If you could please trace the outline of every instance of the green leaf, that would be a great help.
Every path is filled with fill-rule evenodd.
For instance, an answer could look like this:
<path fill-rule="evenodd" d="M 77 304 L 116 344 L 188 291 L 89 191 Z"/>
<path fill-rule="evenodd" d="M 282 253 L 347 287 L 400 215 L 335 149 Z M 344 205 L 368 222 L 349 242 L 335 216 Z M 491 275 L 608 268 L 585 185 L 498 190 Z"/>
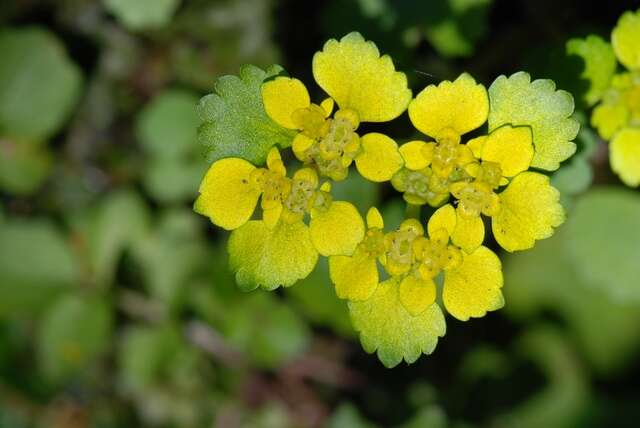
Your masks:
<path fill-rule="evenodd" d="M 197 95 L 191 92 L 175 89 L 171 89 L 163 92 L 155 97 L 149 104 L 145 106 L 137 117 L 136 132 L 138 138 L 147 152 L 156 157 L 166 159 L 174 159 L 191 154 L 197 151 L 197 129 L 199 121 L 196 111 L 198 100 Z"/>
<path fill-rule="evenodd" d="M 28 143 L 22 140 L 18 140 L 0 139 L 0 188 L 10 193 L 21 195 L 27 195 L 37 190 L 49 174 L 53 163 L 51 153 L 45 148 Z"/>
<path fill-rule="evenodd" d="M 131 247 L 147 233 L 149 220 L 149 209 L 139 195 L 130 190 L 119 190 L 106 196 L 90 211 L 79 215 L 75 220 L 74 226 L 86 240 L 87 250 L 87 255 L 91 268 L 92 278 L 100 287 L 106 287 L 112 284 L 118 262 L 123 252 Z"/>
<path fill-rule="evenodd" d="M 161 203 L 168 204 L 195 200 L 198 193 L 199 184 L 203 177 L 206 171 L 207 165 L 203 159 L 188 160 L 170 159 L 152 159 L 147 162 L 147 166 L 143 174 L 143 183 L 146 189 L 152 197 Z"/>
<path fill-rule="evenodd" d="M 434 22 L 428 22 L 425 27 L 425 33 L 427 38 L 440 54 L 449 57 L 463 57 L 472 55 L 476 44 L 487 32 L 487 16 L 492 0 L 449 0 L 441 3 L 447 3 L 438 20 L 434 16 L 426 19 Z M 436 15 L 443 6 L 431 6 L 430 9 L 435 9 Z M 432 1 L 427 3 L 431 5 L 437 3 Z M 433 15 L 433 11 L 428 11 L 429 15 Z"/>
<path fill-rule="evenodd" d="M 599 101 L 604 93 L 608 88 L 617 66 L 617 62 L 615 54 L 611 45 L 600 37 L 595 35 L 590 35 L 584 39 L 572 39 L 567 42 L 566 47 L 566 51 L 568 55 L 574 55 L 580 57 L 584 62 L 584 68 L 580 76 L 588 81 L 590 85 L 589 89 L 584 95 L 585 102 L 590 106 Z"/>
<path fill-rule="evenodd" d="M 640 344 L 640 331 L 637 327 L 640 323 L 640 314 L 635 306 L 612 301 L 606 291 L 594 289 L 585 284 L 578 272 L 583 269 L 583 265 L 573 265 L 567 255 L 565 249 L 568 239 L 574 239 L 566 228 L 562 228 L 552 238 L 541 241 L 531 250 L 515 255 L 506 255 L 503 261 L 506 288 L 504 288 L 507 314 L 517 319 L 527 320 L 547 310 L 551 310 L 563 319 L 585 357 L 598 373 L 605 374 L 619 370 L 634 359 L 634 352 Z"/>
<path fill-rule="evenodd" d="M 377 352 L 379 360 L 389 369 L 400 363 L 403 359 L 410 364 L 416 361 L 422 353 L 429 354 L 433 352 L 437 344 L 438 338 L 444 336 L 446 329 L 444 317 L 438 305 L 434 304 L 417 316 L 412 316 L 400 302 L 398 294 L 398 284 L 396 280 L 392 279 L 380 283 L 372 297 L 365 301 L 358 302 L 354 301 L 349 302 L 350 315 L 355 330 L 359 332 L 362 345 L 365 351 L 369 353 Z"/>
<path fill-rule="evenodd" d="M 620 302 L 640 303 L 640 240 L 640 199 L 635 192 L 623 189 L 600 187 L 589 192 L 578 200 L 566 225 L 567 235 L 566 246 L 570 259 L 576 267 L 584 282 L 595 289 L 606 293 Z"/>
<path fill-rule="evenodd" d="M 310 332 L 304 321 L 288 306 L 278 301 L 276 296 L 262 291 L 249 294 L 246 299 L 230 307 L 224 319 L 223 333 L 230 343 L 247 354 L 254 363 L 262 367 L 274 368 L 279 366 L 303 352 L 308 347 L 310 340 Z"/>
<path fill-rule="evenodd" d="M 367 421 L 358 411 L 357 407 L 352 404 L 347 402 L 342 402 L 336 409 L 327 422 L 326 428 L 341 428 L 345 427 L 354 428 L 373 428 L 374 426 Z"/>
<path fill-rule="evenodd" d="M 110 306 L 103 297 L 87 299 L 72 295 L 68 295 L 55 302 L 45 314 L 40 324 L 40 329 L 38 337 L 38 356 L 41 367 L 49 378 L 55 381 L 67 376 L 79 373 L 91 363 L 108 347 L 111 333 L 113 319 Z"/>
<path fill-rule="evenodd" d="M 579 123 L 571 117 L 574 110 L 574 104 L 573 97 L 568 92 L 561 90 L 556 90 L 554 81 L 546 79 L 539 79 L 532 82 L 528 73 L 518 72 L 509 77 L 503 76 L 498 77 L 489 88 L 490 109 L 489 118 L 489 132 L 506 124 L 517 126 L 528 126 L 532 128 L 535 153 L 531 166 L 551 171 L 558 169 L 559 163 L 570 157 L 576 151 L 576 146 L 572 141 L 579 132 Z"/>
<path fill-rule="evenodd" d="M 586 375 L 570 345 L 558 331 L 550 327 L 544 326 L 528 330 L 517 342 L 518 352 L 529 359 L 542 369 L 548 380 L 547 386 L 522 403 L 509 409 L 507 413 L 499 415 L 488 425 L 492 426 L 510 428 L 534 428 L 543 427 L 566 428 L 580 426 L 579 421 L 587 408 L 590 401 L 590 390 Z"/>
<path fill-rule="evenodd" d="M 180 0 L 103 0 L 106 9 L 113 13 L 120 22 L 126 27 L 131 30 L 136 30 L 151 29 L 161 27 L 169 23 L 173 15 L 180 4 Z"/>
<path fill-rule="evenodd" d="M 54 35 L 43 29 L 33 27 L 21 29 L 7 29 L 0 31 L 0 135 L 31 140 L 44 140 L 58 131 L 71 112 L 80 95 L 81 75 L 78 67 L 69 60 L 62 45 Z"/>
<path fill-rule="evenodd" d="M 199 141 L 204 148 L 207 160 L 211 162 L 227 157 L 239 157 L 258 165 L 263 164 L 271 147 L 278 145 L 282 148 L 290 147 L 296 132 L 281 127 L 268 117 L 263 106 L 260 88 L 264 80 L 282 73 L 282 68 L 274 65 L 268 68 L 266 72 L 252 65 L 246 65 L 240 68 L 240 77 L 231 75 L 219 77 L 215 85 L 215 92 L 202 98 L 198 107 L 198 112 L 203 123 L 198 130 Z"/>
<path fill-rule="evenodd" d="M 76 260 L 67 240 L 55 226 L 46 220 L 19 220 L 9 218 L 0 223 L 0 316 L 38 313 L 53 297 L 72 286 L 78 279 L 78 268 Z"/>
<path fill-rule="evenodd" d="M 176 327 L 171 325 L 164 325 L 156 327 L 132 325 L 125 330 L 118 356 L 121 369 L 120 374 L 123 385 L 129 390 L 142 391 L 161 378 L 176 355 L 184 345 L 180 333 Z"/>
<path fill-rule="evenodd" d="M 362 216 L 372 207 L 377 204 L 379 197 L 377 184 L 367 180 L 359 174 L 351 173 L 344 180 L 332 183 L 331 193 L 333 200 L 349 201 L 357 207 Z"/>
<path fill-rule="evenodd" d="M 202 271 L 207 265 L 210 254 L 207 248 L 199 238 L 201 234 L 199 219 L 193 215 L 191 211 L 184 209 L 166 212 L 160 219 L 157 227 L 135 246 L 134 255 L 143 275 L 146 287 L 152 296 L 158 300 L 167 303 L 171 308 L 175 308 L 189 290 L 189 282 L 198 271 Z"/>

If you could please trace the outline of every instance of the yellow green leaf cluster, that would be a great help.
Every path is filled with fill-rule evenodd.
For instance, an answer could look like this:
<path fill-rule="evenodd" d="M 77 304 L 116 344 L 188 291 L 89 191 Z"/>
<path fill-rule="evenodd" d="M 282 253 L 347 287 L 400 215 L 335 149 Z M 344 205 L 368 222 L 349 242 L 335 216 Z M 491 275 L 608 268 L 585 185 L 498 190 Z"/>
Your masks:
<path fill-rule="evenodd" d="M 413 362 L 422 354 L 430 354 L 446 330 L 444 310 L 460 322 L 479 317 L 504 306 L 502 268 L 498 255 L 486 246 L 485 218 L 489 219 L 494 238 L 507 252 L 532 248 L 537 240 L 548 238 L 565 219 L 558 193 L 545 175 L 530 168 L 555 169 L 576 150 L 572 141 L 579 127 L 572 118 L 573 98 L 548 80 L 533 80 L 525 73 L 499 77 L 488 90 L 465 72 L 456 79 L 425 87 L 414 98 L 403 73 L 396 70 L 392 60 L 358 33 L 351 33 L 338 40 L 330 40 L 313 56 L 313 78 L 327 96 L 315 101 L 303 81 L 282 74 L 266 77 L 260 86 L 261 104 L 256 108 L 283 131 L 273 135 L 293 134 L 291 165 L 299 165 L 289 174 L 278 148 L 268 138 L 259 145 L 270 148 L 264 165 L 236 155 L 215 160 L 203 180 L 193 209 L 230 233 L 228 249 L 238 285 L 244 290 L 285 288 L 310 275 L 321 255 L 328 258 L 330 280 L 339 298 L 348 300 L 351 319 L 366 352 L 375 352 L 386 367 Z M 390 182 L 412 210 L 428 204 L 436 210 L 424 223 L 421 218 L 406 218 L 396 230 L 385 230 L 385 221 L 376 207 L 370 207 L 364 217 L 350 201 L 333 200 L 331 184 L 345 179 L 354 170 L 373 183 Z M 424 136 L 399 144 L 393 137 L 377 132 L 361 133 L 362 123 L 392 121 L 406 111 L 413 126 Z"/>
<path fill-rule="evenodd" d="M 611 34 L 610 44 L 596 36 L 590 36 L 583 40 L 577 39 L 570 41 L 570 48 L 584 58 L 586 66 L 584 77 L 591 81 L 592 90 L 588 93 L 590 104 L 595 104 L 591 117 L 591 124 L 595 127 L 602 138 L 610 142 L 610 163 L 613 170 L 625 184 L 631 187 L 640 187 L 640 10 L 625 12 L 619 19 Z M 623 70 L 616 73 L 616 57 Z"/>

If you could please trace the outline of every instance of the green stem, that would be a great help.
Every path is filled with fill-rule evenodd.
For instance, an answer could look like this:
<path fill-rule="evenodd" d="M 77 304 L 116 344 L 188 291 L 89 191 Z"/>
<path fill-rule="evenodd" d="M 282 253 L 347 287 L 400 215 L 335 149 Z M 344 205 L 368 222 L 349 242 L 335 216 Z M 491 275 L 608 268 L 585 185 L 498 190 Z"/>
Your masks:
<path fill-rule="evenodd" d="M 420 220 L 421 210 L 421 206 L 408 203 L 406 205 L 405 215 L 405 219 L 414 218 Z"/>

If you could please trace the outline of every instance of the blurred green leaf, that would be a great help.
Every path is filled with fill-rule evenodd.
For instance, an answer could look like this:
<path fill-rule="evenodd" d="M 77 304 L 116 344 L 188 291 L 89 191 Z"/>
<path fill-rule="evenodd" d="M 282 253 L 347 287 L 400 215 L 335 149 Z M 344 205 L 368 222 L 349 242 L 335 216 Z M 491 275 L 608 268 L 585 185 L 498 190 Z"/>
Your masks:
<path fill-rule="evenodd" d="M 47 310 L 40 324 L 40 330 L 38 336 L 38 358 L 45 375 L 54 381 L 70 375 L 78 374 L 97 358 L 109 345 L 113 319 L 110 304 L 102 297 L 84 298 L 77 295 L 68 295 L 59 299 Z"/>
<path fill-rule="evenodd" d="M 640 303 L 640 200 L 637 193 L 625 189 L 601 187 L 593 190 L 581 197 L 577 202 L 566 224 L 567 238 L 565 242 L 569 257 L 583 281 L 588 285 L 607 294 L 622 303 Z"/>
<path fill-rule="evenodd" d="M 207 160 L 212 162 L 225 157 L 239 157 L 258 165 L 263 164 L 270 148 L 276 145 L 285 148 L 290 146 L 296 132 L 279 126 L 268 117 L 263 106 L 260 88 L 264 80 L 282 73 L 282 68 L 274 65 L 264 71 L 252 65 L 246 65 L 240 68 L 240 77 L 231 75 L 219 77 L 215 85 L 215 92 L 203 97 L 200 101 L 198 109 L 199 116 L 203 122 L 198 131 L 199 142 L 203 146 Z"/>
<path fill-rule="evenodd" d="M 89 259 L 94 280 L 99 286 L 106 287 L 112 284 L 119 259 L 124 251 L 128 249 L 145 235 L 148 229 L 149 217 L 149 209 L 140 196 L 131 190 L 122 189 L 103 197 L 99 204 L 89 213 L 89 217 L 85 219 L 86 223 L 81 226 L 87 241 Z"/>
<path fill-rule="evenodd" d="M 446 428 L 448 425 L 448 420 L 446 415 L 441 407 L 433 404 L 419 409 L 417 413 L 406 423 L 402 425 L 402 428 L 421 428 L 425 427 L 434 428 Z"/>
<path fill-rule="evenodd" d="M 354 428 L 372 428 L 375 426 L 370 423 L 359 413 L 357 408 L 352 403 L 341 403 L 330 417 L 326 425 L 327 428 L 341 428 L 345 427 Z"/>
<path fill-rule="evenodd" d="M 568 229 L 561 229 L 554 237 L 538 242 L 534 248 L 526 252 L 506 256 L 504 263 L 506 312 L 514 318 L 527 320 L 548 309 L 560 315 L 567 324 L 585 357 L 598 373 L 607 373 L 619 370 L 627 363 L 632 361 L 640 346 L 640 331 L 637 327 L 640 323 L 640 313 L 635 307 L 612 301 L 608 292 L 591 288 L 581 279 L 579 273 L 584 267 L 580 265 L 573 265 L 565 253 L 565 247 L 569 239 L 575 239 Z"/>
<path fill-rule="evenodd" d="M 588 91 L 584 95 L 584 99 L 587 105 L 593 105 L 601 98 L 603 94 L 608 88 L 617 66 L 617 62 L 615 54 L 611 45 L 600 37 L 595 35 L 590 35 L 584 39 L 572 39 L 567 42 L 566 47 L 566 51 L 568 55 L 575 55 L 581 58 L 584 62 L 584 67 L 580 77 L 587 80 L 590 84 Z"/>
<path fill-rule="evenodd" d="M 361 215 L 365 216 L 370 207 L 377 205 L 379 197 L 378 194 L 378 185 L 365 179 L 359 174 L 352 171 L 346 179 L 338 182 L 332 183 L 331 193 L 334 200 L 340 200 L 349 201 L 357 207 Z"/>
<path fill-rule="evenodd" d="M 543 370 L 549 382 L 546 387 L 521 404 L 501 415 L 497 416 L 491 426 L 507 428 L 535 428 L 544 427 L 565 428 L 577 427 L 582 415 L 588 407 L 590 399 L 590 389 L 583 369 L 577 360 L 573 350 L 558 331 L 549 327 L 543 326 L 529 330 L 518 341 L 517 346 L 519 353 L 530 359 Z"/>
<path fill-rule="evenodd" d="M 318 262 L 315 269 L 308 277 L 301 280 L 294 286 L 285 288 L 285 292 L 294 303 L 300 308 L 302 313 L 310 320 L 314 323 L 330 327 L 337 333 L 344 336 L 354 336 L 355 333 L 351 324 L 346 301 L 338 298 L 335 292 L 335 289 L 329 277 L 328 263 L 326 258 L 321 258 Z"/>
<path fill-rule="evenodd" d="M 152 296 L 174 308 L 183 301 L 183 297 L 189 291 L 188 284 L 198 270 L 202 270 L 210 257 L 210 253 L 199 237 L 201 232 L 199 219 L 189 210 L 181 209 L 167 212 L 159 219 L 159 223 L 147 237 L 139 242 L 134 251 L 135 257 L 143 273 L 146 287 Z"/>
<path fill-rule="evenodd" d="M 54 35 L 44 29 L 33 27 L 20 29 L 5 29 L 0 31 L 0 136 L 21 138 L 29 140 L 44 140 L 59 130 L 80 97 L 81 75 L 78 67 L 69 60 L 62 45 Z"/>
<path fill-rule="evenodd" d="M 256 291 L 249 294 L 240 302 L 227 308 L 227 313 L 224 319 L 223 333 L 230 342 L 249 356 L 254 363 L 260 366 L 271 368 L 279 366 L 298 355 L 306 349 L 310 340 L 310 332 L 308 327 L 298 314 L 271 294 L 263 291 Z"/>
<path fill-rule="evenodd" d="M 198 99 L 197 95 L 191 92 L 174 89 L 170 89 L 161 93 L 142 109 L 137 118 L 136 127 L 136 133 L 145 150 L 153 156 L 165 159 L 174 159 L 196 152 L 197 130 L 199 122 L 196 110 Z"/>
<path fill-rule="evenodd" d="M 21 140 L 12 140 L 0 138 L 0 189 L 6 190 L 7 192 L 21 195 L 30 194 L 38 188 L 49 174 L 52 164 L 52 157 L 50 152 L 46 148 L 33 145 Z"/>
<path fill-rule="evenodd" d="M 441 55 L 449 57 L 463 57 L 472 55 L 476 44 L 487 32 L 487 16 L 492 0 L 447 0 L 444 5 L 434 5 L 442 1 L 433 0 L 424 4 L 433 5 L 426 18 L 425 33 L 428 40 Z"/>
<path fill-rule="evenodd" d="M 180 4 L 180 0 L 103 0 L 106 9 L 113 13 L 120 22 L 126 27 L 131 30 L 136 30 L 151 29 L 161 27 L 169 23 L 173 15 Z"/>
<path fill-rule="evenodd" d="M 195 200 L 198 192 L 199 184 L 205 174 L 207 166 L 203 159 L 199 159 L 191 161 L 173 160 L 168 159 L 164 160 L 157 159 L 149 161 L 143 176 L 143 180 L 145 187 L 150 194 L 158 201 L 165 204 L 177 202 L 191 201 Z"/>
<path fill-rule="evenodd" d="M 126 329 L 119 353 L 120 374 L 123 387 L 132 391 L 143 391 L 154 383 L 162 380 L 165 375 L 184 345 L 178 329 L 172 325 L 166 325 L 157 327 L 133 325 Z"/>
<path fill-rule="evenodd" d="M 53 224 L 46 220 L 21 220 L 9 218 L 0 223 L 0 317 L 21 314 L 36 314 L 56 295 L 72 286 L 78 278 L 78 266 L 73 253 L 65 237 Z"/>

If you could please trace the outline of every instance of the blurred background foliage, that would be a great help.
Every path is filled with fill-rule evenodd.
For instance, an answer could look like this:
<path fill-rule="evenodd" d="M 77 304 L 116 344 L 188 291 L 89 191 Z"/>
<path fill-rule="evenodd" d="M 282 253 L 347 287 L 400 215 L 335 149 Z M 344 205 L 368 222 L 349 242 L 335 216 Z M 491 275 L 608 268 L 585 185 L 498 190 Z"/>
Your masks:
<path fill-rule="evenodd" d="M 334 0 L 310 2 L 287 0 L 3 0 L 0 14 L 0 428 L 215 427 L 635 427 L 640 416 L 640 327 L 640 193 L 623 187 L 609 169 L 606 144 L 587 127 L 586 82 L 579 78 L 585 64 L 564 46 L 569 38 L 595 33 L 607 38 L 621 12 L 639 7 L 638 1 L 518 0 Z M 526 69 L 536 78 L 549 77 L 576 95 L 577 116 L 585 125 L 578 138 L 579 152 L 551 177 L 562 192 L 569 219 L 556 235 L 527 252 L 504 256 L 506 309 L 467 323 L 449 320 L 448 332 L 433 355 L 389 371 L 361 350 L 349 321 L 345 303 L 336 298 L 323 262 L 310 277 L 291 288 L 274 293 L 238 291 L 226 266 L 225 235 L 190 210 L 206 163 L 197 144 L 195 104 L 220 75 L 237 73 L 241 64 L 282 64 L 290 73 L 311 83 L 310 59 L 327 38 L 358 30 L 391 55 L 416 90 L 468 70 L 487 86 L 498 75 Z M 372 205 L 380 206 L 390 228 L 400 223 L 404 209 L 397 194 L 352 175 L 335 189 L 336 197 L 353 200 L 363 214 Z M 395 135 L 410 138 L 413 133 L 405 117 L 388 126 Z"/>

